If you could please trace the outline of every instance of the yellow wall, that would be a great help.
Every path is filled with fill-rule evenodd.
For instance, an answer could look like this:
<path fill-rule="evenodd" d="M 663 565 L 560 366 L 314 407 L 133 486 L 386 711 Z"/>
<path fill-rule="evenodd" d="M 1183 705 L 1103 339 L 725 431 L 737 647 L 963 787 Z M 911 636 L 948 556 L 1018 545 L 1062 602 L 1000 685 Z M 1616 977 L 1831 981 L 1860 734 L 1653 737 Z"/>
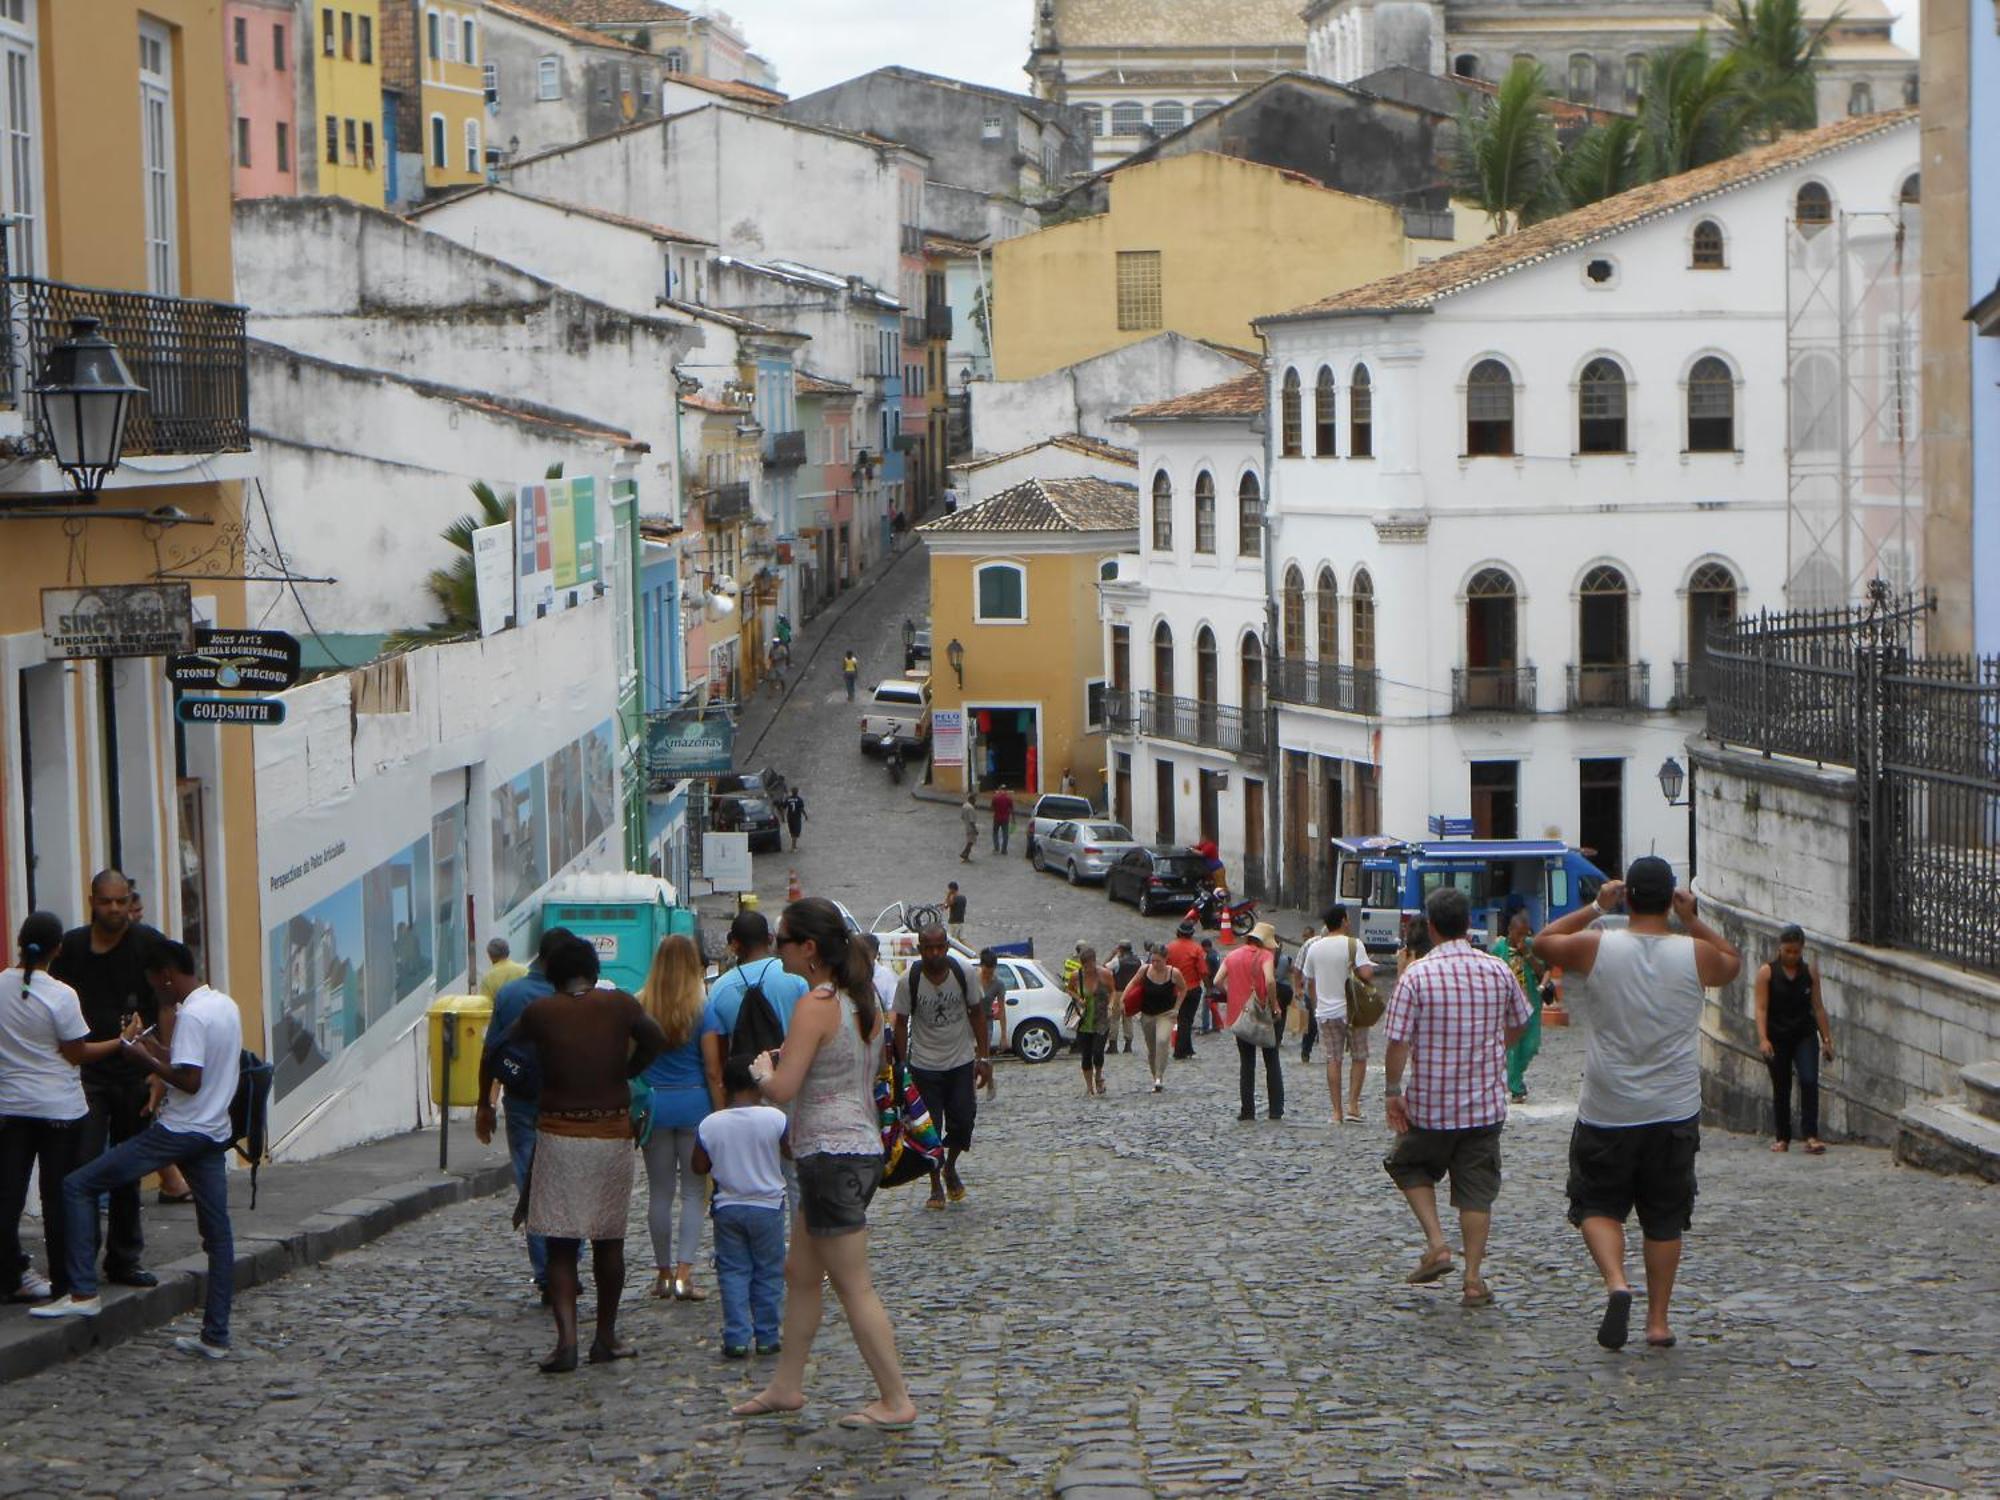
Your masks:
<path fill-rule="evenodd" d="M 1072 770 L 1084 795 L 1094 795 L 1103 786 L 1104 737 L 1085 732 L 1086 682 L 1105 675 L 1097 593 L 1100 562 L 1121 550 L 1114 541 L 1079 539 L 1077 552 L 1008 551 L 1005 537 L 995 537 L 993 549 L 970 554 L 930 550 L 933 709 L 996 704 L 1038 706 L 1040 738 L 1039 786 L 1026 788 L 1029 794 L 1058 789 L 1064 769 Z M 1023 624 L 974 624 L 974 578 L 975 568 L 995 559 L 1018 563 L 1026 567 L 1028 620 Z M 955 638 L 964 646 L 964 687 L 960 688 L 946 658 L 946 644 Z M 963 788 L 962 764 L 936 767 L 937 785 L 955 790 Z"/>
<path fill-rule="evenodd" d="M 387 161 L 383 132 L 381 28 L 378 0 L 312 0 L 310 20 L 315 72 L 316 118 L 301 125 L 301 136 L 311 135 L 311 150 L 318 165 L 318 192 L 379 207 L 384 205 Z M 345 147 L 345 123 L 354 120 L 358 142 L 365 123 L 374 133 L 374 166 L 368 167 L 359 144 L 351 165 Z M 328 163 L 324 123 L 330 114 L 340 122 L 341 147 L 339 164 Z M 343 54 L 341 22 L 343 14 L 352 14 L 357 35 L 352 61 Z M 374 41 L 371 62 L 361 63 L 358 33 L 362 18 L 368 19 Z M 330 9 L 334 14 L 335 52 L 328 58 L 322 44 L 323 17 Z"/>
<path fill-rule="evenodd" d="M 453 62 L 431 57 L 428 13 L 419 16 L 417 40 L 421 81 L 421 149 L 425 166 L 424 181 L 427 189 L 463 186 L 485 182 L 483 157 L 489 120 L 484 107 L 483 66 L 486 57 L 484 19 L 478 0 L 451 0 L 449 12 L 459 18 L 460 27 L 467 16 L 475 22 L 476 58 L 470 64 L 462 60 Z M 475 170 L 467 171 L 464 132 L 466 120 L 479 121 L 481 160 Z M 442 170 L 434 164 L 432 148 L 432 118 L 441 114 L 445 122 L 446 165 Z"/>
<path fill-rule="evenodd" d="M 1126 169 L 1111 177 L 1109 212 L 1001 242 L 994 251 L 995 367 L 999 379 L 1026 379 L 1143 339 L 1164 330 L 1241 347 L 1256 347 L 1251 321 L 1405 269 L 1408 261 L 1399 211 L 1385 204 L 1328 190 L 1274 169 L 1203 152 Z M 1123 331 L 1117 327 L 1116 258 L 1119 251 L 1161 251 L 1161 328 Z"/>

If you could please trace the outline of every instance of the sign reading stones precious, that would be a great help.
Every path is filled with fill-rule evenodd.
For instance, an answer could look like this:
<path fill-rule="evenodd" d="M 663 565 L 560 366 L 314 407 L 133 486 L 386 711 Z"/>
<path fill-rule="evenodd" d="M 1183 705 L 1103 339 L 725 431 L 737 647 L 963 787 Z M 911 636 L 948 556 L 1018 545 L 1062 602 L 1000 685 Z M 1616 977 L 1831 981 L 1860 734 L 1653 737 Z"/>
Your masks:
<path fill-rule="evenodd" d="M 46 588 L 42 590 L 44 633 L 49 657 L 60 659 L 104 659 L 164 656 L 189 651 L 194 636 L 190 586 L 185 583 L 153 583 L 74 588 Z"/>
<path fill-rule="evenodd" d="M 167 677 L 178 688 L 271 691 L 294 686 L 300 674 L 300 644 L 287 632 L 260 630 L 222 630 L 202 628 L 194 631 L 194 651 L 170 658 Z"/>
<path fill-rule="evenodd" d="M 255 727 L 267 727 L 282 724 L 286 716 L 286 706 L 282 700 L 253 698 L 183 697 L 176 701 L 176 714 L 181 723 L 193 724 L 241 725 Z"/>

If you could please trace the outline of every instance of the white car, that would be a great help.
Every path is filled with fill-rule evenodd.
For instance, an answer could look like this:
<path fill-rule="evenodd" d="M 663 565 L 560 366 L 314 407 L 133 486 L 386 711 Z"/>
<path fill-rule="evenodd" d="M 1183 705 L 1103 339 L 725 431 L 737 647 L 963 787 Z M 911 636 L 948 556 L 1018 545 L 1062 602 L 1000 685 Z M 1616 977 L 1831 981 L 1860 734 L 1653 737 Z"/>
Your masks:
<path fill-rule="evenodd" d="M 1073 1042 L 1075 1033 L 1064 1024 L 1069 1000 L 1065 991 L 1036 960 L 1002 955 L 998 961 L 998 972 L 1005 988 L 1003 1017 L 994 1021 L 989 1044 L 997 1050 L 1009 1046 L 1024 1063 L 1043 1063 L 1055 1057 L 1064 1043 Z"/>

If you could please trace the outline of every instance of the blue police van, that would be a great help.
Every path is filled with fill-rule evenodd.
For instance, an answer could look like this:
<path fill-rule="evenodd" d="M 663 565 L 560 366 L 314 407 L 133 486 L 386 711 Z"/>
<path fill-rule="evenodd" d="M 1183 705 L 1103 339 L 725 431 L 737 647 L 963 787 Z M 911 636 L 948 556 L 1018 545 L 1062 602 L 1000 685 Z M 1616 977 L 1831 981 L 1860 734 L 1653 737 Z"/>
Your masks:
<path fill-rule="evenodd" d="M 1535 929 L 1594 899 L 1607 876 L 1579 851 L 1556 841 L 1455 839 L 1412 841 L 1386 836 L 1332 839 L 1336 899 L 1348 909 L 1350 928 L 1375 952 L 1395 951 L 1407 919 L 1421 914 L 1430 892 L 1446 884 L 1463 889 L 1472 904 L 1472 940 L 1484 947 L 1503 935 L 1514 910 L 1524 910 Z"/>

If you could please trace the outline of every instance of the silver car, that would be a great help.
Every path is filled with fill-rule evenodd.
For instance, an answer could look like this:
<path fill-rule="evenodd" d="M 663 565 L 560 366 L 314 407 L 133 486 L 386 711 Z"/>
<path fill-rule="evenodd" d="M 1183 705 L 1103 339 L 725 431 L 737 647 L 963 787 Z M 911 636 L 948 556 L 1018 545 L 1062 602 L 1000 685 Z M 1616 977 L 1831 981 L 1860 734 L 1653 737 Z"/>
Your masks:
<path fill-rule="evenodd" d="M 1031 859 L 1036 870 L 1062 872 L 1071 885 L 1087 882 L 1103 882 L 1113 864 L 1128 850 L 1136 846 L 1137 841 L 1129 830 L 1117 822 L 1072 820 L 1059 823 L 1039 839 Z"/>

